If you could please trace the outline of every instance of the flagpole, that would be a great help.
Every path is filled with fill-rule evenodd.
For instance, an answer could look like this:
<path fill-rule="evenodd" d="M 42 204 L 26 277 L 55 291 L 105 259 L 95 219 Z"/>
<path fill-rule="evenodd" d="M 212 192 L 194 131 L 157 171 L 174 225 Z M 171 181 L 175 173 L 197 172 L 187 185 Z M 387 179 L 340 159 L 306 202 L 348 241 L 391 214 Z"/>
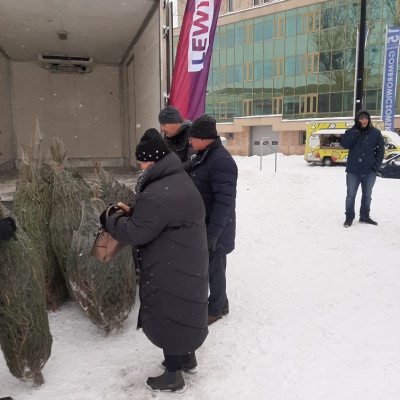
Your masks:
<path fill-rule="evenodd" d="M 361 0 L 361 8 L 360 23 L 358 41 L 358 46 L 356 72 L 357 79 L 356 82 L 356 88 L 355 92 L 356 94 L 354 115 L 363 108 L 363 88 L 364 68 L 365 46 L 366 20 L 366 0 Z"/>

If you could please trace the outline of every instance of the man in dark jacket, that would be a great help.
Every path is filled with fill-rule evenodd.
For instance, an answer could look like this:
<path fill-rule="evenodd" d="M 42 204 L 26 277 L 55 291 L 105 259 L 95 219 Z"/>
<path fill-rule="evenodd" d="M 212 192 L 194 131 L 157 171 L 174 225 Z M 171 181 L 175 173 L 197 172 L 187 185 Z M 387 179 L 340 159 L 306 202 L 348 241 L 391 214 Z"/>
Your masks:
<path fill-rule="evenodd" d="M 235 244 L 236 223 L 235 206 L 238 172 L 236 164 L 229 152 L 223 146 L 217 132 L 215 119 L 205 113 L 195 120 L 189 131 L 190 142 L 197 156 L 193 159 L 193 166 L 190 175 L 201 194 L 206 208 L 206 219 L 209 255 L 209 274 L 210 292 L 208 302 L 208 326 L 229 313 L 229 305 L 226 290 L 226 255 L 233 251 Z"/>
<path fill-rule="evenodd" d="M 344 224 L 345 227 L 350 227 L 355 217 L 355 199 L 360 183 L 362 189 L 362 193 L 359 222 L 375 225 L 378 223 L 370 218 L 370 209 L 372 190 L 376 180 L 376 174 L 383 160 L 384 154 L 384 140 L 380 131 L 376 128 L 372 126 L 370 114 L 366 110 L 362 110 L 357 113 L 354 126 L 346 131 L 342 139 L 341 143 L 344 148 L 349 149 L 346 168 L 347 176 L 346 174 L 347 194 L 345 206 L 346 218 Z"/>
<path fill-rule="evenodd" d="M 136 157 L 144 171 L 137 183 L 137 199 L 129 217 L 119 212 L 112 214 L 106 221 L 106 229 L 116 239 L 123 244 L 137 246 L 140 272 L 139 288 L 140 307 L 138 324 L 152 343 L 163 349 L 166 369 L 162 375 L 154 378 L 148 378 L 146 385 L 150 390 L 158 391 L 183 392 L 185 388 L 182 370 L 193 373 L 196 366 L 195 350 L 201 346 L 207 335 L 208 259 L 204 204 L 200 195 L 176 154 L 170 151 L 157 129 L 149 129 L 144 134 L 136 149 Z M 125 212 L 129 212 L 129 207 L 122 203 L 117 203 Z"/>
<path fill-rule="evenodd" d="M 158 116 L 161 130 L 165 136 L 164 138 L 169 148 L 178 155 L 183 164 L 186 171 L 188 172 L 191 167 L 191 159 L 194 153 L 194 152 L 189 142 L 188 135 L 188 131 L 192 123 L 188 120 L 183 121 L 179 111 L 175 108 L 171 106 L 167 106 L 161 110 Z"/>

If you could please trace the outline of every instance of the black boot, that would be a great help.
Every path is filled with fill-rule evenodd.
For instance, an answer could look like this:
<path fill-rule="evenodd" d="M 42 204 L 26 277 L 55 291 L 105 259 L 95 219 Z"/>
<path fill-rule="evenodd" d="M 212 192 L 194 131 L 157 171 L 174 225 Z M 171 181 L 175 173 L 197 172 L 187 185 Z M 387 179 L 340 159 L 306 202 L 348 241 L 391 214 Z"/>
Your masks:
<path fill-rule="evenodd" d="M 196 357 L 195 352 L 193 352 L 186 355 L 182 356 L 182 371 L 186 373 L 193 374 L 197 373 L 198 370 L 197 367 L 198 366 Z M 166 369 L 166 364 L 164 359 L 161 364 L 162 368 Z"/>
<path fill-rule="evenodd" d="M 368 216 L 360 216 L 359 222 L 364 223 L 365 223 L 377 226 L 378 224 L 377 222 L 373 220 Z"/>
<path fill-rule="evenodd" d="M 186 388 L 181 369 L 175 372 L 171 372 L 166 369 L 163 374 L 157 377 L 149 377 L 146 382 L 146 387 L 150 390 L 155 391 L 166 392 L 183 393 L 186 389 Z"/>
<path fill-rule="evenodd" d="M 194 374 L 197 372 L 197 361 L 196 357 L 195 352 L 193 352 L 186 355 L 182 356 L 182 371 L 187 373 Z"/>
<path fill-rule="evenodd" d="M 343 225 L 347 228 L 351 226 L 354 219 L 354 215 L 351 215 L 346 213 L 346 217 L 345 221 Z"/>

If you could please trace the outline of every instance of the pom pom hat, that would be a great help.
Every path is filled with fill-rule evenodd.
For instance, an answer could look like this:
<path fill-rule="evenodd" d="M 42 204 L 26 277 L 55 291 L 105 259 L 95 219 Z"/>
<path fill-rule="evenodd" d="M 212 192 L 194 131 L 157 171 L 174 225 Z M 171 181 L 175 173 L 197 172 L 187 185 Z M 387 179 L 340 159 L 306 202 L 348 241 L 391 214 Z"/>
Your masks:
<path fill-rule="evenodd" d="M 137 146 L 135 154 L 138 161 L 147 162 L 151 161 L 156 162 L 160 161 L 163 157 L 170 153 L 169 148 L 160 134 L 156 129 L 152 128 L 147 130 L 146 130 L 140 141 Z"/>

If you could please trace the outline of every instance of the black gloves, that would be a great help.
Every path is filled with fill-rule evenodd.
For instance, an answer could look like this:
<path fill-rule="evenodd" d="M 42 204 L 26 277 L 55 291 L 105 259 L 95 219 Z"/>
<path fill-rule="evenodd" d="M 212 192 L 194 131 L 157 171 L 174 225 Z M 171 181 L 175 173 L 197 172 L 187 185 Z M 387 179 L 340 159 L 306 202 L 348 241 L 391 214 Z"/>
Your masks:
<path fill-rule="evenodd" d="M 208 245 L 208 249 L 215 252 L 217 249 L 217 238 L 209 237 L 208 235 L 207 239 Z"/>
<path fill-rule="evenodd" d="M 15 234 L 17 227 L 15 222 L 13 218 L 9 217 L 0 220 L 0 240 L 7 240 L 15 236 Z"/>
<path fill-rule="evenodd" d="M 99 218 L 101 226 L 101 227 L 105 229 L 106 219 L 112 215 L 119 210 L 119 208 L 118 206 L 114 206 L 111 204 L 102 212 Z"/>

